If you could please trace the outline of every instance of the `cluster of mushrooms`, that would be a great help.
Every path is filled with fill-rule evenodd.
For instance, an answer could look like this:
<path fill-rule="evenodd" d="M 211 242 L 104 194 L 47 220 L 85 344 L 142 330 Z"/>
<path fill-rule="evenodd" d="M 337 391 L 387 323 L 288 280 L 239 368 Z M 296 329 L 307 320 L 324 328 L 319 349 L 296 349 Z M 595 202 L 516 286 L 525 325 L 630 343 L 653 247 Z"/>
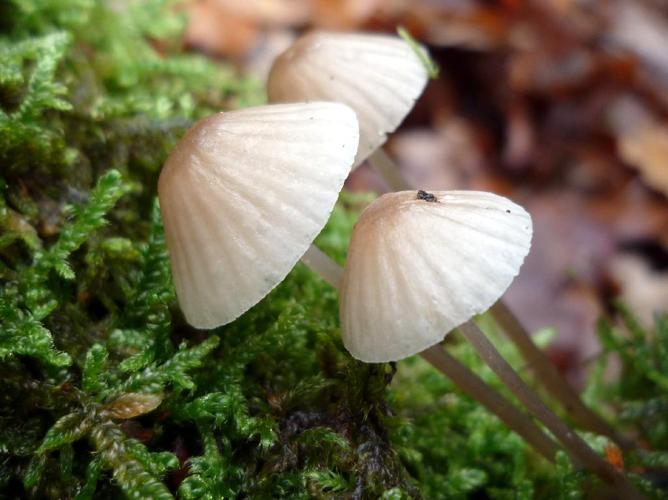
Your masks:
<path fill-rule="evenodd" d="M 515 344 L 546 387 L 581 428 L 609 436 L 624 449 L 633 446 L 580 401 L 500 298 L 516 276 L 530 247 L 532 227 L 528 213 L 510 200 L 490 193 L 470 191 L 426 191 L 409 189 L 382 145 L 410 111 L 428 81 L 425 49 L 396 36 L 313 32 L 303 36 L 274 62 L 267 84 L 269 105 L 217 114 L 197 122 L 177 144 L 167 160 L 159 180 L 159 198 L 178 299 L 187 321 L 196 328 L 209 329 L 230 323 L 256 304 L 283 280 L 300 259 L 340 292 L 340 322 L 344 345 L 353 357 L 369 363 L 396 361 L 418 353 L 496 415 L 551 462 L 562 447 L 576 465 L 592 471 L 627 498 L 640 496 L 624 476 L 598 455 L 528 387 L 471 319 L 489 308 L 508 338 Z M 312 244 L 327 221 L 349 172 L 367 159 L 396 191 L 382 196 L 366 207 L 354 229 L 344 270 Z M 549 431 L 548 435 L 533 419 L 487 385 L 443 348 L 443 338 L 457 328 L 535 419 Z"/>

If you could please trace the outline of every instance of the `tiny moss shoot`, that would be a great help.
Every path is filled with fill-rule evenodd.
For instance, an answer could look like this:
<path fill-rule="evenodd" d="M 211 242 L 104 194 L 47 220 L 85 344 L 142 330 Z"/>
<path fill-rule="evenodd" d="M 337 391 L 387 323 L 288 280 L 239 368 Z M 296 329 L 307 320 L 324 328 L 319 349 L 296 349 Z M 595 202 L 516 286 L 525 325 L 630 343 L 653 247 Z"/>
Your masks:
<path fill-rule="evenodd" d="M 431 79 L 436 79 L 439 75 L 440 69 L 436 63 L 425 49 L 412 36 L 403 26 L 398 26 L 397 31 L 398 35 L 411 47 L 424 66 L 427 73 Z"/>

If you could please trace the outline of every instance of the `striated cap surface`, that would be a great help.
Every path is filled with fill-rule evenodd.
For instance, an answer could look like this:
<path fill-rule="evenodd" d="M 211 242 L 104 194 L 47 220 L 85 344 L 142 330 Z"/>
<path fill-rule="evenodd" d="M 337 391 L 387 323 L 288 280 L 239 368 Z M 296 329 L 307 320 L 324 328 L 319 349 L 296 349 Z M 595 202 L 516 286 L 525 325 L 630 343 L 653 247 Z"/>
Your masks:
<path fill-rule="evenodd" d="M 530 216 L 524 209 L 505 198 L 490 193 L 470 191 L 448 191 L 430 192 L 405 191 L 383 195 L 365 210 L 354 228 L 340 293 L 340 318 L 344 344 L 355 358 L 368 362 L 383 362 L 394 361 L 416 354 L 441 341 L 448 332 L 489 308 L 500 298 L 516 276 L 530 247 L 532 228 Z"/>
<path fill-rule="evenodd" d="M 175 147 L 166 162 L 160 176 L 158 189 L 161 209 L 178 300 L 188 322 L 197 328 L 212 328 L 231 322 L 258 302 L 285 278 L 326 223 L 353 162 L 358 144 L 358 125 L 354 111 L 339 103 L 314 102 L 309 103 L 273 105 L 222 113 L 203 119 L 192 127 Z"/>

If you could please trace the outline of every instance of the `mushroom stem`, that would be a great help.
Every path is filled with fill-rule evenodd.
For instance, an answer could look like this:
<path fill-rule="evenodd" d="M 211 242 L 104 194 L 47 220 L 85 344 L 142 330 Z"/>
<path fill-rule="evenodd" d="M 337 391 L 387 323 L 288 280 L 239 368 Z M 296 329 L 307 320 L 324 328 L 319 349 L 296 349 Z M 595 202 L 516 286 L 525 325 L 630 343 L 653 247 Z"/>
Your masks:
<path fill-rule="evenodd" d="M 538 420 L 542 422 L 547 428 L 562 444 L 573 462 L 584 467 L 595 474 L 618 491 L 621 498 L 643 498 L 630 482 L 610 464 L 605 461 L 589 447 L 590 446 L 572 430 L 544 404 L 538 396 L 530 389 L 496 349 L 474 322 L 469 321 L 459 327 L 460 332 L 473 346 L 480 356 L 512 392 Z"/>
<path fill-rule="evenodd" d="M 333 287 L 338 290 L 340 286 L 343 275 L 343 269 L 333 260 L 315 245 L 311 244 L 306 253 L 301 257 L 301 261 L 311 269 L 318 274 L 329 284 Z"/>
<path fill-rule="evenodd" d="M 549 461 L 553 462 L 557 449 L 557 444 L 541 430 L 532 420 L 494 390 L 464 365 L 446 352 L 439 344 L 420 353 L 423 358 L 439 371 L 449 378 L 467 394 L 494 414 L 510 428 L 524 439 Z M 305 264 L 334 288 L 339 289 L 343 273 L 343 269 L 315 245 L 311 245 L 301 260 Z"/>
<path fill-rule="evenodd" d="M 560 402 L 562 406 L 575 422 L 584 429 L 598 434 L 605 435 L 617 443 L 625 450 L 633 449 L 634 445 L 632 441 L 620 435 L 602 418 L 584 404 L 578 394 L 559 372 L 542 350 L 538 348 L 527 331 L 513 313 L 504 302 L 499 301 L 491 309 L 492 314 L 507 336 L 512 341 L 546 389 Z"/>
<path fill-rule="evenodd" d="M 559 448 L 557 444 L 538 427 L 531 418 L 522 412 L 488 385 L 474 373 L 447 352 L 440 343 L 420 353 L 422 357 L 438 370 L 449 378 L 465 393 L 498 417 L 503 423 L 520 436 L 550 462 L 554 462 L 554 458 Z"/>
<path fill-rule="evenodd" d="M 399 167 L 385 151 L 383 148 L 378 148 L 368 159 L 369 163 L 381 176 L 392 192 L 393 191 L 404 191 L 412 189 L 400 173 Z"/>

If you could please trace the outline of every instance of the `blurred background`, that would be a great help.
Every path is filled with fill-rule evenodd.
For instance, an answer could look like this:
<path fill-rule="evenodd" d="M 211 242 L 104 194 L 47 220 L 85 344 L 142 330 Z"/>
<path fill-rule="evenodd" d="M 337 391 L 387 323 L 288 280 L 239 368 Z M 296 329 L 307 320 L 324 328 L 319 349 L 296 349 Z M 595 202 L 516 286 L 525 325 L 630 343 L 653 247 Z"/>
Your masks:
<path fill-rule="evenodd" d="M 654 313 L 668 309 L 668 2 L 664 0 L 537 0 L 533 1 L 417 0 L 202 0 L 181 4 L 189 19 L 184 45 L 218 60 L 230 61 L 263 82 L 273 58 L 307 29 L 356 30 L 394 33 L 399 24 L 428 46 L 442 72 L 430 84 L 411 115 L 389 141 L 387 151 L 399 161 L 405 177 L 413 186 L 425 189 L 481 189 L 502 194 L 525 206 L 533 216 L 535 233 L 532 250 L 520 276 L 507 294 L 508 302 L 532 331 L 551 326 L 558 332 L 549 350 L 553 360 L 576 381 L 580 366 L 599 350 L 593 332 L 599 316 L 614 312 L 615 300 L 621 298 L 650 327 Z M 346 183 L 350 190 L 384 192 L 387 188 L 373 170 L 364 164 Z"/>

